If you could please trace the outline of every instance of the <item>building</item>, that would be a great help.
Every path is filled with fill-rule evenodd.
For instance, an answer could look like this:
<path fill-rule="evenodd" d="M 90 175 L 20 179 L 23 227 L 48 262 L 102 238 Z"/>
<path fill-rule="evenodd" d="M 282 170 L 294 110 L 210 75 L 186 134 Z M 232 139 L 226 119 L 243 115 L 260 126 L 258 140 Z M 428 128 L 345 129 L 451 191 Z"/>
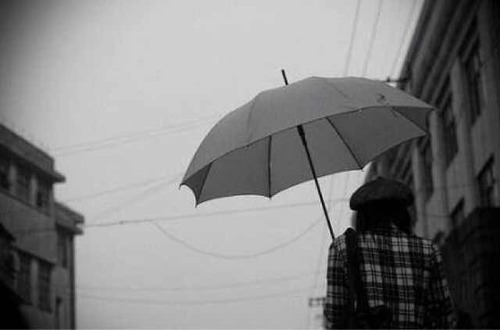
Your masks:
<path fill-rule="evenodd" d="M 390 150 L 374 161 L 368 174 L 367 180 L 380 175 L 395 178 L 405 182 L 414 190 L 415 204 L 412 213 L 416 233 L 433 240 L 441 246 L 453 297 L 458 308 L 469 314 L 475 327 L 488 328 L 500 328 L 500 272 L 493 265 L 500 260 L 500 223 L 497 218 L 500 214 L 500 198 L 498 181 L 500 171 L 500 2 L 495 0 L 425 0 L 423 7 L 401 74 L 399 87 L 432 105 L 438 110 L 429 117 L 430 136 L 414 141 L 407 142 Z"/>
<path fill-rule="evenodd" d="M 75 310 L 75 269 L 74 236 L 82 234 L 83 216 L 54 200 L 54 184 L 64 182 L 64 176 L 54 170 L 54 160 L 47 154 L 4 126 L 0 124 L 0 221 L 1 255 L 0 286 L 9 292 L 9 297 L 2 294 L 2 302 L 20 313 L 26 326 L 32 328 L 75 328 L 76 323 Z"/>

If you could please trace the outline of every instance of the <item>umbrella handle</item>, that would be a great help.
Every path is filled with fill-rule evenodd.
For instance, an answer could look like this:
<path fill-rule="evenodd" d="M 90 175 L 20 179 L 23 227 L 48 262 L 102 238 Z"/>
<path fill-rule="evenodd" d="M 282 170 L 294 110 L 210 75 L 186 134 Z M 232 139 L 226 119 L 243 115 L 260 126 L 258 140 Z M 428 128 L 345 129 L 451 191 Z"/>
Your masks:
<path fill-rule="evenodd" d="M 335 238 L 329 216 L 319 184 L 314 166 L 312 160 L 305 136 L 305 133 L 302 125 L 298 125 L 297 127 L 299 135 L 301 139 L 306 152 L 309 164 L 315 183 L 320 199 L 321 203 L 326 219 L 332 240 Z M 288 80 L 284 69 L 281 70 L 283 80 L 284 78 L 285 85 L 288 85 Z"/>
<path fill-rule="evenodd" d="M 326 219 L 328 226 L 332 239 L 332 240 L 335 238 L 332 227 L 331 223 L 325 203 L 323 197 L 319 184 L 314 166 L 312 160 L 309 149 L 307 143 L 304 130 L 302 125 L 298 125 L 297 128 L 301 140 L 306 152 L 310 168 L 313 175 L 314 180 L 320 199 L 321 203 Z"/>
<path fill-rule="evenodd" d="M 288 80 L 284 69 L 281 70 L 281 72 L 286 86 L 287 84 L 288 86 Z"/>

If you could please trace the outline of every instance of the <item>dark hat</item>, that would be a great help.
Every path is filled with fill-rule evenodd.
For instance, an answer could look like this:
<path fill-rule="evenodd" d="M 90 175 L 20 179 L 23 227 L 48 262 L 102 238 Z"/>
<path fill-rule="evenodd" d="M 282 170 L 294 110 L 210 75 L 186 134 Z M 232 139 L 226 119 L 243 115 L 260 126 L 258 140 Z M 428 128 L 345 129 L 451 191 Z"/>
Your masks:
<path fill-rule="evenodd" d="M 374 202 L 389 202 L 403 206 L 409 206 L 413 201 L 413 195 L 410 189 L 402 182 L 395 180 L 379 177 L 366 183 L 356 190 L 351 197 L 350 202 L 350 208 L 353 210 L 358 210 L 364 206 L 369 205 L 373 205 Z"/>

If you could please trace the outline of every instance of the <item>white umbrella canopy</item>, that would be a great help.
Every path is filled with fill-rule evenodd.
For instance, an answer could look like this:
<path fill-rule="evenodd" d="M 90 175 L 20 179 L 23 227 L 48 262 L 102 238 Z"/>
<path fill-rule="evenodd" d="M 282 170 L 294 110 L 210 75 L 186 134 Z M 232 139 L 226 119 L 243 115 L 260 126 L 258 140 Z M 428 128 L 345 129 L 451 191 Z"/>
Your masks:
<path fill-rule="evenodd" d="M 238 195 L 260 195 L 270 197 L 290 187 L 312 179 L 326 175 L 348 170 L 361 169 L 374 158 L 395 145 L 426 134 L 427 116 L 433 107 L 383 82 L 353 77 L 335 78 L 311 77 L 279 88 L 261 92 L 251 101 L 223 117 L 211 130 L 204 139 L 193 157 L 181 183 L 193 191 L 197 204 L 213 199 Z M 304 139 L 299 135 L 302 130 Z"/>

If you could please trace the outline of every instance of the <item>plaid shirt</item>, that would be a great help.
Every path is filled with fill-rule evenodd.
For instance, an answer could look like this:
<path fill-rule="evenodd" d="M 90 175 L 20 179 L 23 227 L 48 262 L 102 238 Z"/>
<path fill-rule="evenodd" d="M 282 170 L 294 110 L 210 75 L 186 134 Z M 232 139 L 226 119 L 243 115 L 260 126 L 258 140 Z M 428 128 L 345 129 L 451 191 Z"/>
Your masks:
<path fill-rule="evenodd" d="M 368 299 L 369 307 L 383 305 L 388 306 L 392 312 L 391 328 L 450 328 L 453 324 L 452 303 L 447 283 L 443 273 L 441 254 L 438 249 L 432 242 L 413 235 L 408 235 L 393 227 L 358 234 L 360 273 Z M 339 327 L 339 323 L 347 307 L 349 290 L 347 276 L 347 269 L 346 240 L 344 234 L 333 241 L 329 253 L 327 279 L 327 296 L 324 310 L 327 328 L 334 328 Z"/>

